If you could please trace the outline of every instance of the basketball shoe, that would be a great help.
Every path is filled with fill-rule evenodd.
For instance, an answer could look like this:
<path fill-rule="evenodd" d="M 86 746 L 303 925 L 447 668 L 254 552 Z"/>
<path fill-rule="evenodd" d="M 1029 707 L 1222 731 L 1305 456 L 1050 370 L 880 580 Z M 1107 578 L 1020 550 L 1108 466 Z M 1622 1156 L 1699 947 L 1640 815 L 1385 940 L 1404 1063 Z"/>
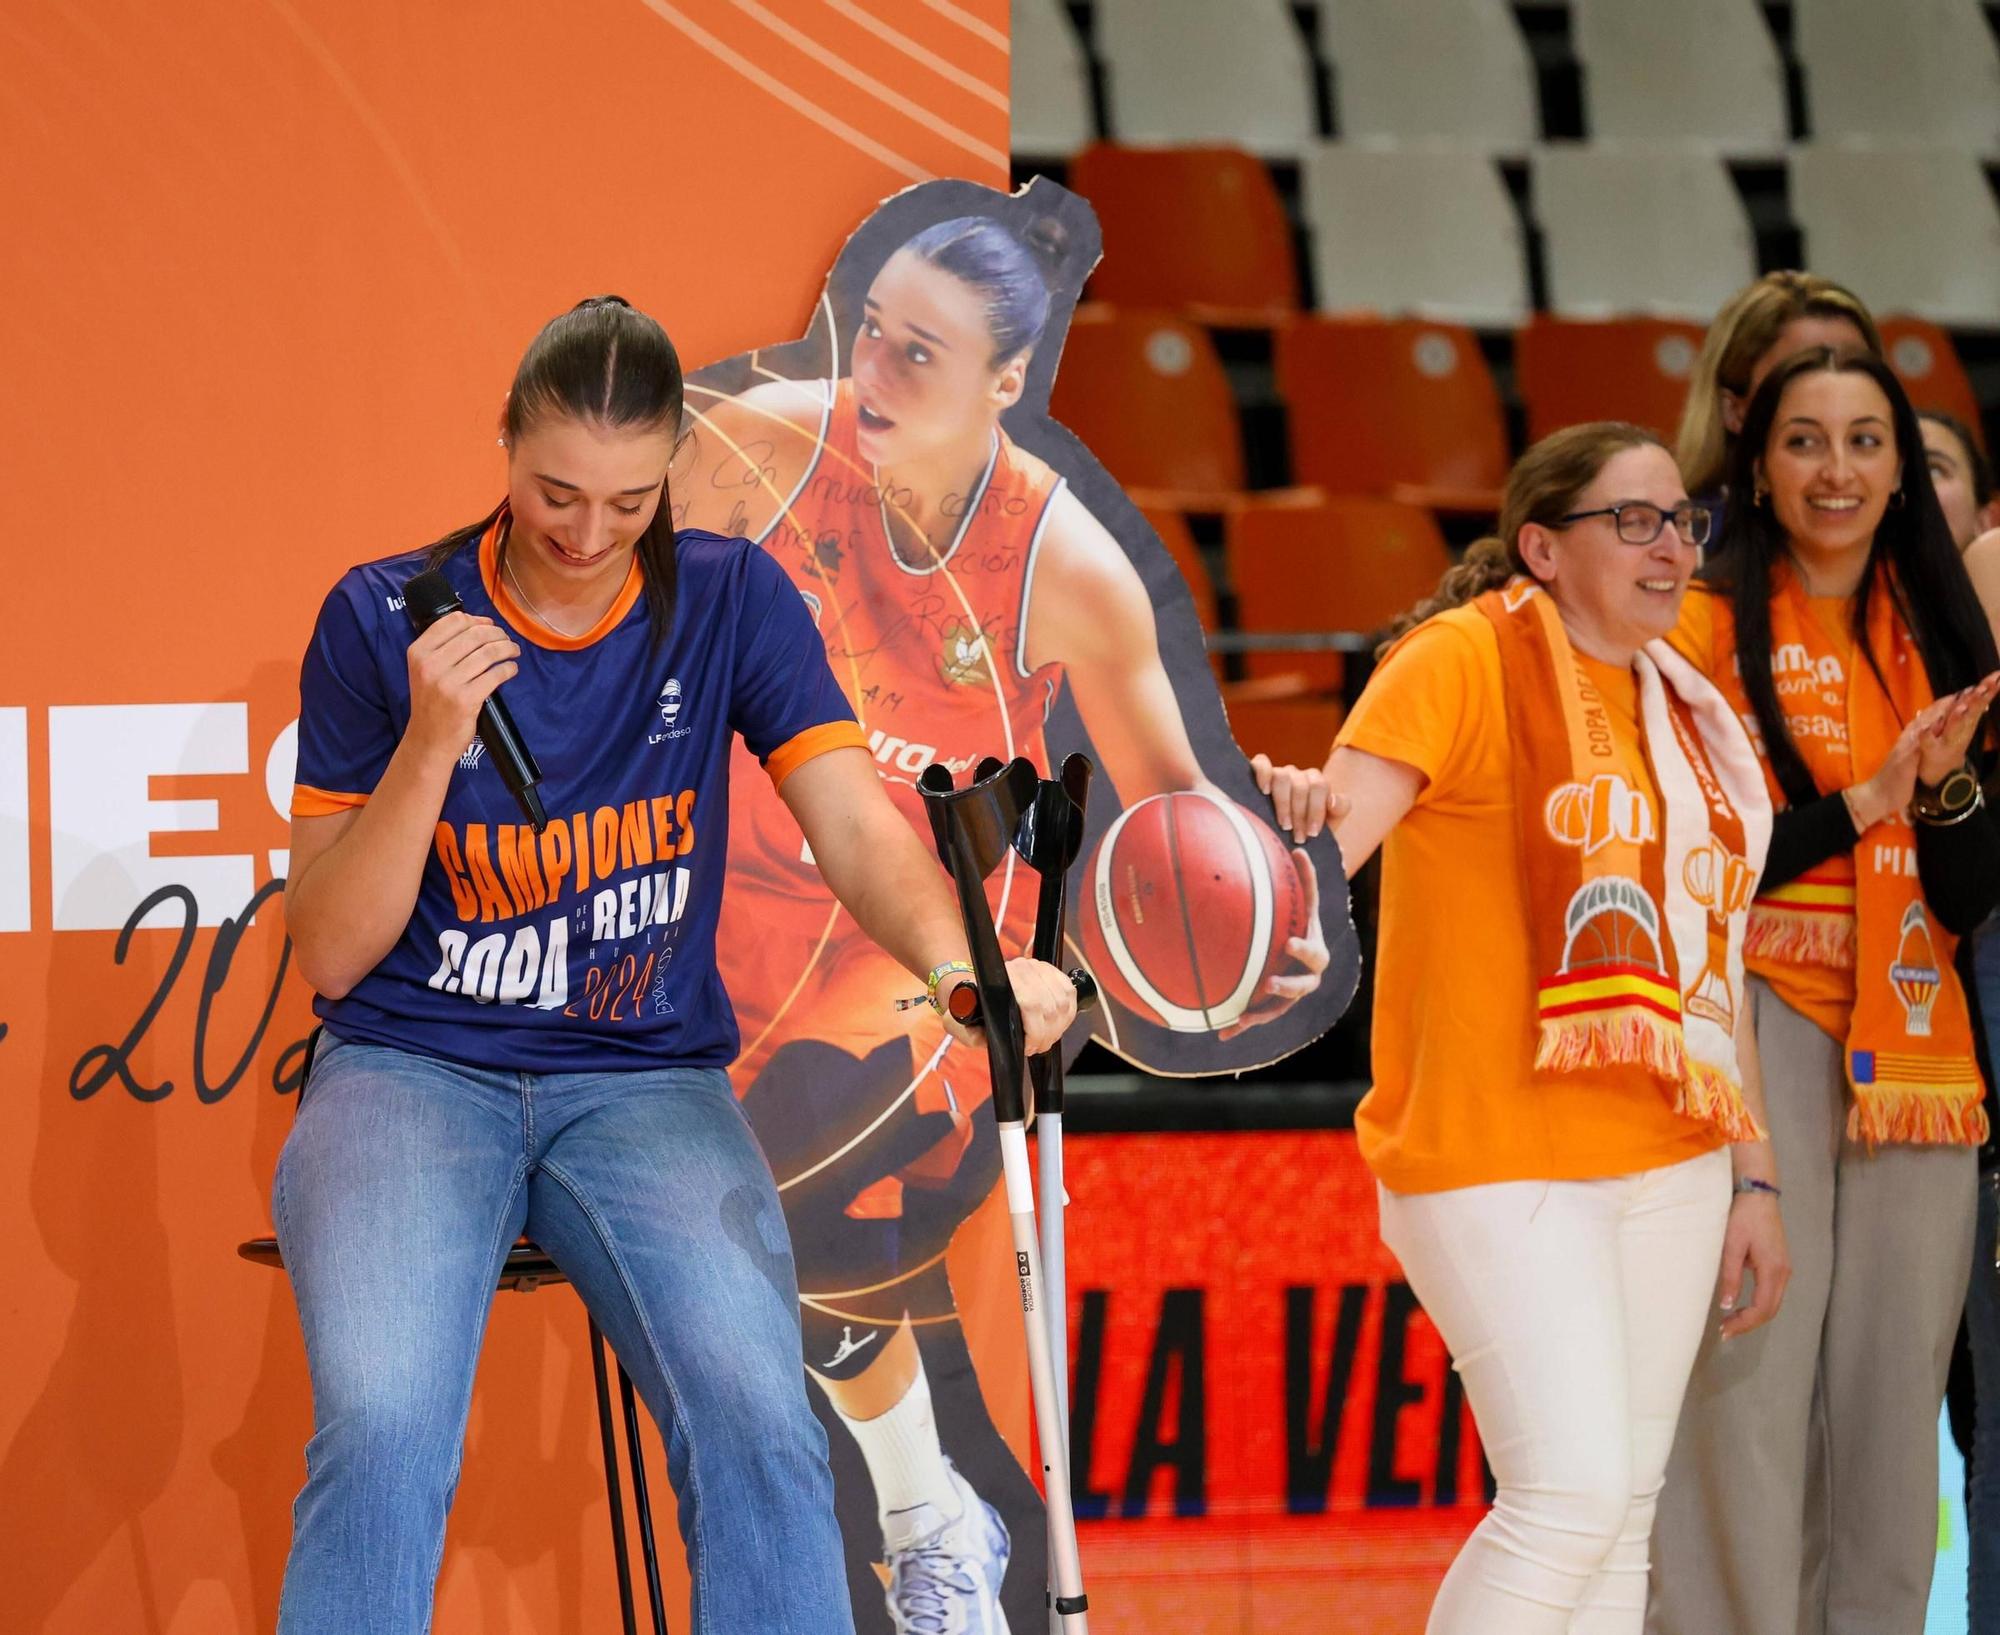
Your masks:
<path fill-rule="evenodd" d="M 897 1635 L 1011 1635 L 998 1596 L 1012 1550 L 1007 1529 L 998 1514 L 953 1467 L 950 1478 L 959 1502 L 958 1514 L 947 1517 L 936 1505 L 925 1503 L 889 1514 L 885 1531 L 885 1556 L 888 1569 L 887 1604 Z"/>

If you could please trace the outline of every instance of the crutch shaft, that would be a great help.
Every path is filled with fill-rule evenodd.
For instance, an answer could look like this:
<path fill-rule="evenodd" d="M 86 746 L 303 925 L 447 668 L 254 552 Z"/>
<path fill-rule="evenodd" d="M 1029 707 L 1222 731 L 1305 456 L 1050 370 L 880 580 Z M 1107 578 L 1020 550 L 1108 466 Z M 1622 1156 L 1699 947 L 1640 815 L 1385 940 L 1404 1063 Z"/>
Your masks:
<path fill-rule="evenodd" d="M 1051 1585 L 1063 1635 L 1087 1635 L 1087 1615 L 1054 1366 L 1042 1307 L 1047 1295 L 1042 1283 L 1034 1204 L 1034 1179 L 1028 1156 L 1024 1121 L 1007 1121 L 998 1127 L 1029 1357 L 1031 1390 L 1042 1456 L 1045 1502 L 1049 1516 Z"/>

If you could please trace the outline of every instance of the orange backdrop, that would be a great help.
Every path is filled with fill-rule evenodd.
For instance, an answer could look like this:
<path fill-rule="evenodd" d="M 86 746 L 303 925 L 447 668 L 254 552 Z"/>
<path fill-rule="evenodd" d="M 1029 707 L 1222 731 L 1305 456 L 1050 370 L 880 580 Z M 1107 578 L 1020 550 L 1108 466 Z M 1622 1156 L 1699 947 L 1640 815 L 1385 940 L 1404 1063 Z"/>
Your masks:
<path fill-rule="evenodd" d="M 303 1356 L 283 1279 L 237 1260 L 237 1241 L 268 1231 L 268 1180 L 292 1112 L 284 1082 L 308 1023 L 303 985 L 281 966 L 281 903 L 231 924 L 283 869 L 297 663 L 322 594 L 348 564 L 420 543 L 489 509 L 502 474 L 492 429 L 515 360 L 540 321 L 587 293 L 615 291 L 664 318 L 691 366 L 801 331 L 838 244 L 887 192 L 942 173 L 1005 185 L 1007 0 L 569 0 L 559 7 L 522 0 L 182 0 L 13 0 L 0 26 L 0 422 L 8 516 L 0 613 L 0 1143 L 0 1531 L 8 1564 L 0 1631 L 214 1635 L 271 1628 L 308 1417 Z M 569 1290 L 501 1297 L 484 1357 L 435 1626 L 441 1631 L 602 1631 L 616 1623 L 582 1314 Z M 1001 1307 L 974 1344 L 1018 1346 L 1018 1315 Z M 129 939 L 119 931 L 155 892 L 165 892 Z"/>

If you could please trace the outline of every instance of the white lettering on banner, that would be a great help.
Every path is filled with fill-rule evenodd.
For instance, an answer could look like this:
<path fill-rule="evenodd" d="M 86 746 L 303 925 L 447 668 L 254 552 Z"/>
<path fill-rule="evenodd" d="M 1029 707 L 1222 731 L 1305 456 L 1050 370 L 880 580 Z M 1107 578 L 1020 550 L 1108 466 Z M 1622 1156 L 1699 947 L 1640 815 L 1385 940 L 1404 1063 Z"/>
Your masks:
<path fill-rule="evenodd" d="M 218 803 L 212 800 L 153 800 L 148 789 L 152 776 L 246 773 L 248 766 L 248 710 L 244 703 L 59 706 L 50 708 L 50 815 L 53 924 L 56 930 L 119 930 L 140 901 L 162 885 L 186 886 L 198 903 L 197 925 L 212 927 L 241 912 L 256 888 L 254 860 L 250 854 L 153 857 L 149 846 L 152 833 L 212 833 L 219 825 Z"/>
<path fill-rule="evenodd" d="M 29 861 L 27 757 L 27 711 L 22 707 L 0 709 L 0 933 L 30 930 L 31 900 Z"/>
<path fill-rule="evenodd" d="M 265 791 L 270 804 L 279 817 L 288 820 L 295 781 L 298 725 L 296 718 L 278 734 L 266 756 L 264 771 Z M 268 853 L 268 862 L 273 878 L 289 877 L 289 848 L 273 848 Z"/>

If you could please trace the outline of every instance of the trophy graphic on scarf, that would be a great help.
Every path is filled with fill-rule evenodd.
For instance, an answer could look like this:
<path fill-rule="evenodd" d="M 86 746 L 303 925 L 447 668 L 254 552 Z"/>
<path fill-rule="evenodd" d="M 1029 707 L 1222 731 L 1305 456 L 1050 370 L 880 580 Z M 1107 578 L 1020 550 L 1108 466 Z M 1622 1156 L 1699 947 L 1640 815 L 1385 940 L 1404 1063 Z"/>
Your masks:
<path fill-rule="evenodd" d="M 1729 917 L 1747 903 L 1755 878 L 1746 862 L 1733 854 L 1711 834 L 1702 845 L 1690 849 L 1683 861 L 1683 883 L 1691 899 L 1708 911 L 1705 964 L 1683 998 L 1684 1011 L 1733 1031 L 1735 1020 L 1727 967 Z"/>
<path fill-rule="evenodd" d="M 1928 917 L 1921 901 L 1911 900 L 1902 917 L 1897 957 L 1888 974 L 1895 992 L 1906 1013 L 1906 1033 L 1913 1037 L 1928 1037 L 1931 1033 L 1931 1015 L 1941 982 L 1935 946 L 1928 924 Z"/>

